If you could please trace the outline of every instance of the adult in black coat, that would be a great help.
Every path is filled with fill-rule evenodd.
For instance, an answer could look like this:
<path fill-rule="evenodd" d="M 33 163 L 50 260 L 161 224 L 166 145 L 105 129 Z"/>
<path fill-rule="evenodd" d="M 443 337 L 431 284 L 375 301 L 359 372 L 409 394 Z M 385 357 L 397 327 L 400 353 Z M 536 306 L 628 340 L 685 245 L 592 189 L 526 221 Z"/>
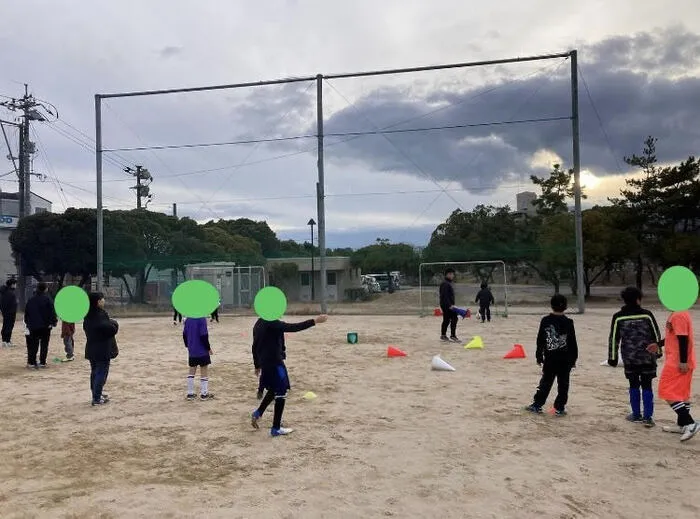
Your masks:
<path fill-rule="evenodd" d="M 16 292 L 16 287 L 17 281 L 14 279 L 9 279 L 6 283 L 0 290 L 0 311 L 3 321 L 1 334 L 3 347 L 12 347 L 11 338 L 15 323 L 18 306 L 18 302 Z"/>
<path fill-rule="evenodd" d="M 116 344 L 116 337 L 119 327 L 117 322 L 111 319 L 104 309 L 104 295 L 98 292 L 89 294 L 90 308 L 83 322 L 83 327 L 86 337 L 85 357 L 90 361 L 91 368 L 90 385 L 92 393 L 92 405 L 102 405 L 109 402 L 108 397 L 102 392 L 108 376 L 112 352 Z"/>
<path fill-rule="evenodd" d="M 35 367 L 47 368 L 46 364 L 49 346 L 51 329 L 57 325 L 58 321 L 53 302 L 47 293 L 47 284 L 41 281 L 37 286 L 36 292 L 29 300 L 26 304 L 24 314 L 24 321 L 29 331 L 29 336 L 27 341 L 28 357 L 28 367 Z M 37 353 L 39 350 L 39 365 L 37 365 Z"/>

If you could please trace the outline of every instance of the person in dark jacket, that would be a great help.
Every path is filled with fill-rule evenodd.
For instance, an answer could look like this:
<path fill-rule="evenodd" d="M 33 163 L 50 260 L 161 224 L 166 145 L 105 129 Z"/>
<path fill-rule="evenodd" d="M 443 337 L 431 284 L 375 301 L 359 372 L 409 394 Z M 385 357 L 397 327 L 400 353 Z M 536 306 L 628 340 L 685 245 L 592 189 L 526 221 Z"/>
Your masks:
<path fill-rule="evenodd" d="M 439 288 L 439 303 L 443 317 L 441 325 L 441 329 L 440 340 L 447 341 L 460 342 L 456 335 L 456 330 L 458 319 L 458 313 L 454 310 L 455 306 L 455 293 L 453 285 L 455 274 L 454 268 L 447 268 L 444 273 L 444 279 Z M 447 336 L 447 329 L 449 325 L 451 334 L 449 338 Z"/>
<path fill-rule="evenodd" d="M 486 282 L 481 282 L 480 291 L 476 294 L 475 303 L 479 303 L 479 315 L 482 323 L 491 321 L 491 316 L 490 305 L 495 303 L 494 297 Z"/>
<path fill-rule="evenodd" d="M 287 394 L 290 389 L 290 385 L 287 371 L 284 361 L 286 357 L 286 351 L 284 334 L 303 331 L 316 325 L 327 321 L 327 315 L 319 315 L 318 317 L 298 323 L 287 323 L 280 320 L 266 321 L 260 318 L 255 324 L 253 330 L 253 344 L 252 349 L 253 359 L 256 375 L 260 377 L 262 385 L 267 391 L 259 406 L 251 415 L 251 424 L 256 429 L 260 428 L 258 423 L 266 409 L 275 400 L 273 422 L 270 435 L 274 437 L 290 434 L 294 430 L 282 427 L 281 421 Z"/>
<path fill-rule="evenodd" d="M 116 338 L 119 328 L 118 323 L 110 318 L 104 308 L 104 295 L 98 292 L 89 294 L 90 308 L 83 322 L 83 327 L 86 337 L 85 357 L 89 360 L 91 365 L 90 386 L 92 394 L 92 406 L 109 403 L 109 397 L 102 392 L 108 376 L 113 349 L 116 343 Z"/>
<path fill-rule="evenodd" d="M 0 311 L 3 321 L 1 334 L 3 347 L 12 347 L 11 339 L 16 320 L 16 316 L 18 308 L 18 302 L 16 292 L 16 287 L 17 281 L 14 279 L 10 279 L 6 283 L 0 290 Z"/>
<path fill-rule="evenodd" d="M 568 396 L 570 381 L 570 372 L 575 367 L 578 357 L 578 348 L 573 321 L 564 315 L 567 305 L 567 298 L 560 294 L 555 294 L 551 299 L 552 313 L 542 318 L 537 336 L 536 359 L 538 366 L 542 366 L 542 376 L 532 404 L 526 408 L 530 412 L 541 413 L 556 377 L 558 388 L 558 393 L 554 403 L 555 414 L 560 417 L 566 414 L 565 407 L 568 401 Z"/>
<path fill-rule="evenodd" d="M 26 304 L 24 314 L 24 321 L 29 331 L 28 346 L 28 367 L 33 368 L 39 367 L 46 368 L 46 364 L 50 339 L 51 329 L 57 325 L 58 321 L 53 302 L 47 293 L 47 284 L 41 281 L 37 286 L 36 292 L 29 300 Z M 39 363 L 37 366 L 37 351 L 39 351 Z"/>
<path fill-rule="evenodd" d="M 659 327 L 652 313 L 648 310 L 641 307 L 642 293 L 637 287 L 627 287 L 620 293 L 624 304 L 620 311 L 613 315 L 610 330 L 608 346 L 608 364 L 613 367 L 617 367 L 619 360 L 618 352 L 621 352 L 626 377 L 629 382 L 629 398 L 632 413 L 627 416 L 627 420 L 633 422 L 641 422 L 648 427 L 653 427 L 654 395 L 651 381 L 657 376 L 657 360 L 661 355 L 662 340 Z M 643 414 L 641 407 L 643 402 Z"/>

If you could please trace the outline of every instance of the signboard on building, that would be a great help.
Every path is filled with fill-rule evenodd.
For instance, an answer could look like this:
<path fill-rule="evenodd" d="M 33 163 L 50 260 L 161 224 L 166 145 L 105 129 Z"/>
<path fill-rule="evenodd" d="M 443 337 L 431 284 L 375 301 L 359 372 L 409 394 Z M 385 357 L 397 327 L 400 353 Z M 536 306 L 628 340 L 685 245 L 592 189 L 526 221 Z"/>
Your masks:
<path fill-rule="evenodd" d="M 5 229 L 16 229 L 19 218 L 14 216 L 0 215 L 0 228 Z"/>

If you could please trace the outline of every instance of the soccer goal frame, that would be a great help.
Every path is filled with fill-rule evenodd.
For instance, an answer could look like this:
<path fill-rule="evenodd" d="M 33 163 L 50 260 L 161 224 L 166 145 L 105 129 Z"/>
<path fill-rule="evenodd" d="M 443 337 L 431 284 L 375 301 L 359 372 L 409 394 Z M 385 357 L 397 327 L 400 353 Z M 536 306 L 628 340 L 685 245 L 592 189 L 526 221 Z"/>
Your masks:
<path fill-rule="evenodd" d="M 436 266 L 441 265 L 445 267 L 452 266 L 489 265 L 500 265 L 503 270 L 504 299 L 503 304 L 504 307 L 503 316 L 507 318 L 508 316 L 508 292 L 507 271 L 505 262 L 501 260 L 487 260 L 485 261 L 475 261 L 453 262 L 448 261 L 438 262 L 432 262 L 420 263 L 418 275 L 419 283 L 419 295 L 420 317 L 424 317 L 427 315 L 423 304 L 423 279 L 422 272 L 424 267 Z"/>

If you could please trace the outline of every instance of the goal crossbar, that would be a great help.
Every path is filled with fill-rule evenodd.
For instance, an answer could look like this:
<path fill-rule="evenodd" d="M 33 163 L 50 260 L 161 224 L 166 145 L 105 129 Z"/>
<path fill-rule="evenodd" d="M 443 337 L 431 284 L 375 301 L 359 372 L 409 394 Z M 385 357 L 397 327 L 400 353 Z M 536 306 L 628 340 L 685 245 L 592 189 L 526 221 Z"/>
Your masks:
<path fill-rule="evenodd" d="M 418 276 L 419 280 L 419 302 L 421 317 L 424 317 L 423 308 L 423 286 L 422 271 L 424 267 L 442 265 L 451 266 L 487 265 L 499 265 L 503 267 L 504 301 L 504 314 L 506 318 L 508 314 L 508 291 L 506 265 L 504 261 L 500 260 L 489 260 L 485 261 L 476 261 L 454 262 L 449 261 L 420 263 Z"/>

